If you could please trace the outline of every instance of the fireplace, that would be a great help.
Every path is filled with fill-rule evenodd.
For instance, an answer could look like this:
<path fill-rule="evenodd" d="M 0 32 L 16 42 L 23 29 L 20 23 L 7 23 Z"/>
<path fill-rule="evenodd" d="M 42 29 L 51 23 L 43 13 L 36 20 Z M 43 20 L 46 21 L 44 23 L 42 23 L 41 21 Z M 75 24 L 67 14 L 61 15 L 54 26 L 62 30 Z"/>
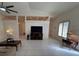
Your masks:
<path fill-rule="evenodd" d="M 30 36 L 31 40 L 42 40 L 43 36 L 42 29 L 43 31 L 42 26 L 31 26 L 31 35 Z"/>

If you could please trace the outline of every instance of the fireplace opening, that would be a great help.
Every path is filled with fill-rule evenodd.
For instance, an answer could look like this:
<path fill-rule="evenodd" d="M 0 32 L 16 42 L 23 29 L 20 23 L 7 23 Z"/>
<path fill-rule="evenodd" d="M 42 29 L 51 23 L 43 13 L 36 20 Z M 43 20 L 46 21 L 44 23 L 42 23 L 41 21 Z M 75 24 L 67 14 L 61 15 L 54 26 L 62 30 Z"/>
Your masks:
<path fill-rule="evenodd" d="M 42 34 L 43 31 L 42 26 L 31 26 L 31 35 L 30 36 L 31 40 L 42 40 L 43 38 L 43 32 Z"/>

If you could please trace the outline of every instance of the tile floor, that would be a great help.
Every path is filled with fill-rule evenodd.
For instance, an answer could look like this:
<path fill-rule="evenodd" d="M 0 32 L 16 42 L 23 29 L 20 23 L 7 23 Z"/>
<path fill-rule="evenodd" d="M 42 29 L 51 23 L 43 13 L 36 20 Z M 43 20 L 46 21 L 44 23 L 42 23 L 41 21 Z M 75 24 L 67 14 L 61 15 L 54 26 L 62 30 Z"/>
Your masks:
<path fill-rule="evenodd" d="M 19 49 L 16 53 L 16 56 L 79 56 L 79 52 L 74 50 L 70 48 L 64 47 L 61 45 L 59 41 L 52 39 L 49 39 L 45 40 L 23 40 L 22 43 L 22 47 L 19 47 Z"/>

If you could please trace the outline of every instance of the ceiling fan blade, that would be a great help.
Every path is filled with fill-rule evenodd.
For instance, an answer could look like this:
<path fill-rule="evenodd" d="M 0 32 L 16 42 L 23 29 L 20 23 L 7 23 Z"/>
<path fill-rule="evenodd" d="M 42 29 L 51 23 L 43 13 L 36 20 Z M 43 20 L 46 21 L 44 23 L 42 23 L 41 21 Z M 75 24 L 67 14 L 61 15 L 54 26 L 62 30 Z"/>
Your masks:
<path fill-rule="evenodd" d="M 6 12 L 10 14 L 10 13 L 7 9 Z"/>
<path fill-rule="evenodd" d="M 15 6 L 12 5 L 10 6 L 6 6 L 6 8 L 11 8 Z"/>
<path fill-rule="evenodd" d="M 3 7 L 3 2 L 1 4 Z"/>
<path fill-rule="evenodd" d="M 1 2 L 0 8 L 4 7 L 3 6 L 3 2 Z"/>
<path fill-rule="evenodd" d="M 18 13 L 18 12 L 10 9 L 6 9 L 13 12 Z"/>

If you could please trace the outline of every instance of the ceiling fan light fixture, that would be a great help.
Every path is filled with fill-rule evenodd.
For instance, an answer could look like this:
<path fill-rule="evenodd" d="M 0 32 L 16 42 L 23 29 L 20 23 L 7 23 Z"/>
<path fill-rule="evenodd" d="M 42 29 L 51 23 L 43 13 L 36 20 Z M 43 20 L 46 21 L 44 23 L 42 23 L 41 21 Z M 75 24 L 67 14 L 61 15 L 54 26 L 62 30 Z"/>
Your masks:
<path fill-rule="evenodd" d="M 1 11 L 6 11 L 6 9 L 4 8 L 0 8 Z"/>
<path fill-rule="evenodd" d="M 15 5 L 4 6 L 2 1 L 2 4 L 0 6 L 0 11 L 7 12 L 8 13 L 12 12 L 16 13 L 18 12 L 10 9 L 8 8 L 13 8 L 14 6 Z"/>

